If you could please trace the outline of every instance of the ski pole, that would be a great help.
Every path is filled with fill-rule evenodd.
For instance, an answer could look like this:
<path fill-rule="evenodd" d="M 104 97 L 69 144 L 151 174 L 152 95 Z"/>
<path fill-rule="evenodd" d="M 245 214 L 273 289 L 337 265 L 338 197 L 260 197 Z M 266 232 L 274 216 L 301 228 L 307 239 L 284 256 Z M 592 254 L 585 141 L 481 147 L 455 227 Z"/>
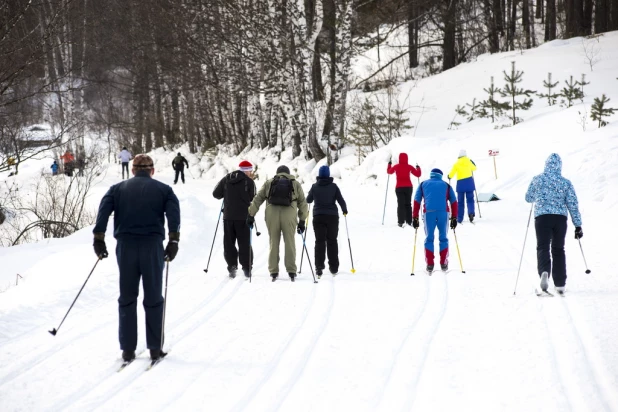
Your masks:
<path fill-rule="evenodd" d="M 578 239 L 579 244 L 582 255 L 585 265 L 586 269 L 585 273 L 587 274 L 591 273 L 591 270 L 589 269 L 588 268 L 586 260 L 584 254 L 580 239 Z"/>
<path fill-rule="evenodd" d="M 482 218 L 480 207 L 479 201 L 478 200 L 478 196 L 477 191 L 475 186 L 474 193 L 476 198 L 477 208 L 479 212 L 479 218 Z M 474 180 L 474 175 L 472 171 L 472 176 Z"/>
<path fill-rule="evenodd" d="M 208 273 L 208 270 L 211 258 L 214 245 L 216 239 L 216 235 L 218 230 L 219 223 L 221 219 L 221 215 L 223 211 L 224 205 L 224 201 L 222 201 L 222 202 L 218 219 L 215 232 L 214 234 L 210 252 L 206 269 L 204 269 L 204 272 Z"/>
<path fill-rule="evenodd" d="M 417 237 L 418 228 L 415 229 L 414 245 L 412 263 L 412 267 L 411 276 L 414 276 L 415 258 L 416 249 Z"/>
<path fill-rule="evenodd" d="M 318 283 L 316 279 L 315 280 L 315 275 L 313 269 L 313 267 L 311 263 L 308 251 L 306 245 L 304 238 L 303 240 L 303 248 L 305 252 L 307 255 L 307 259 L 310 266 L 311 271 L 313 276 L 314 282 L 314 283 Z M 301 234 L 301 239 L 303 238 Z"/>
<path fill-rule="evenodd" d="M 305 229 L 305 233 L 303 235 L 303 243 L 305 242 L 307 234 L 308 223 L 311 209 L 311 205 L 309 208 L 308 215 L 306 219 Z M 301 252 L 301 260 L 299 268 L 298 274 L 301 274 L 303 261 L 304 256 Z"/>
<path fill-rule="evenodd" d="M 253 228 L 250 228 L 250 245 L 249 243 L 250 248 L 249 252 L 250 254 L 249 271 L 250 277 L 249 275 L 250 282 L 251 284 L 252 280 L 252 269 L 253 261 L 252 242 L 252 232 Z M 256 230 L 257 232 L 257 227 Z"/>
<path fill-rule="evenodd" d="M 54 336 L 55 336 L 65 320 L 85 286 L 96 267 L 99 262 L 100 262 L 101 258 L 98 258 L 94 266 L 90 272 L 86 280 L 82 286 L 67 312 L 61 322 L 57 329 L 55 328 L 48 332 Z"/>
<path fill-rule="evenodd" d="M 255 221 L 254 223 L 256 230 L 256 235 L 259 236 L 261 235 L 261 231 L 260 233 L 258 229 L 257 230 L 257 225 Z"/>
<path fill-rule="evenodd" d="M 390 175 L 388 175 L 387 179 L 387 183 L 385 197 L 384 207 L 383 214 L 382 225 L 384 225 L 385 213 L 386 206 L 387 202 L 388 188 L 390 179 Z"/>
<path fill-rule="evenodd" d="M 515 286 L 514 291 L 514 295 L 516 294 L 516 290 L 520 273 L 523 257 L 528 231 L 530 224 L 533 209 L 534 203 L 532 203 L 531 206 L 530 212 L 524 240 L 520 262 L 517 274 Z"/>
<path fill-rule="evenodd" d="M 164 295 L 163 310 L 162 319 L 161 340 L 161 344 L 160 348 L 162 352 L 164 341 L 164 330 L 166 313 L 167 295 L 168 284 L 169 268 L 169 266 L 170 262 L 168 258 L 166 261 L 166 269 L 165 286 Z"/>
<path fill-rule="evenodd" d="M 354 273 L 356 272 L 353 262 L 352 252 L 349 234 L 347 220 L 347 214 L 344 214 L 344 216 L 346 224 L 346 229 L 348 240 L 349 249 L 350 253 L 351 263 L 352 267 L 351 272 Z"/>
<path fill-rule="evenodd" d="M 453 233 L 455 238 L 456 246 L 457 249 L 460 266 L 461 271 L 462 273 L 466 273 L 465 270 L 463 270 L 462 260 L 461 259 L 460 250 L 458 244 L 456 233 L 455 229 L 453 229 Z"/>

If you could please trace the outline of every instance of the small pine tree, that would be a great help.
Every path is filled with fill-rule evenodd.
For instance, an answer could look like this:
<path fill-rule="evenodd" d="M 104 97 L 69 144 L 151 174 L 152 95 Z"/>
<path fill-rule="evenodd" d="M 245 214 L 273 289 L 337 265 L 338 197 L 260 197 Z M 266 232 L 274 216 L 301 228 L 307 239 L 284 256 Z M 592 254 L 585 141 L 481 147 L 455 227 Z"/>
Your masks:
<path fill-rule="evenodd" d="M 611 100 L 603 94 L 601 98 L 595 98 L 593 104 L 591 108 L 591 117 L 593 121 L 598 121 L 598 128 L 603 127 L 607 125 L 607 122 L 603 120 L 604 117 L 608 117 L 618 111 L 618 109 L 605 107 L 605 105 Z"/>
<path fill-rule="evenodd" d="M 590 82 L 586 82 L 585 79 L 586 74 L 582 74 L 581 81 L 582 82 L 576 82 L 577 85 L 580 86 L 581 90 L 581 96 L 580 98 L 583 104 L 583 99 L 585 96 L 584 90 L 584 86 L 585 86 L 591 83 Z"/>
<path fill-rule="evenodd" d="M 521 83 L 524 72 L 522 71 L 517 71 L 515 67 L 515 61 L 511 62 L 512 66 L 510 74 L 503 71 L 506 84 L 503 90 L 499 90 L 499 93 L 504 97 L 510 97 L 511 102 L 506 103 L 506 109 L 512 111 L 512 115 L 508 117 L 511 117 L 514 126 L 522 120 L 516 116 L 516 110 L 529 110 L 534 100 L 530 98 L 530 95 L 535 93 L 535 91 L 516 87 L 518 83 Z M 527 98 L 522 102 L 518 102 L 516 99 L 521 96 L 526 96 Z"/>
<path fill-rule="evenodd" d="M 548 79 L 545 81 L 543 81 L 543 87 L 547 88 L 547 94 L 539 94 L 539 97 L 543 98 L 547 98 L 548 103 L 549 107 L 555 105 L 558 97 L 560 97 L 560 94 L 552 93 L 552 89 L 556 87 L 559 83 L 559 82 L 552 83 L 552 73 L 548 73 Z"/>
<path fill-rule="evenodd" d="M 456 113 L 451 122 L 448 129 L 451 130 L 461 125 L 461 123 L 455 121 L 458 115 L 464 117 L 469 115 L 463 106 L 458 105 L 455 110 Z"/>
<path fill-rule="evenodd" d="M 583 94 L 581 90 L 578 86 L 578 82 L 573 80 L 573 76 L 570 76 L 570 81 L 565 81 L 566 87 L 563 88 L 560 94 L 566 100 L 562 100 L 562 104 L 566 104 L 567 108 L 571 107 L 576 99 L 583 99 Z"/>
<path fill-rule="evenodd" d="M 500 102 L 496 99 L 496 95 L 501 91 L 495 87 L 494 82 L 494 78 L 492 75 L 491 80 L 491 84 L 489 88 L 482 89 L 488 94 L 488 99 L 484 100 L 479 103 L 481 108 L 478 112 L 478 116 L 482 118 L 490 117 L 493 124 L 497 117 L 501 116 L 507 108 L 507 104 Z"/>
<path fill-rule="evenodd" d="M 473 121 L 478 114 L 479 110 L 479 106 L 476 102 L 476 98 L 474 98 L 472 104 L 470 104 L 466 103 L 466 104 L 470 109 L 469 113 L 468 118 L 467 117 L 468 122 Z"/>

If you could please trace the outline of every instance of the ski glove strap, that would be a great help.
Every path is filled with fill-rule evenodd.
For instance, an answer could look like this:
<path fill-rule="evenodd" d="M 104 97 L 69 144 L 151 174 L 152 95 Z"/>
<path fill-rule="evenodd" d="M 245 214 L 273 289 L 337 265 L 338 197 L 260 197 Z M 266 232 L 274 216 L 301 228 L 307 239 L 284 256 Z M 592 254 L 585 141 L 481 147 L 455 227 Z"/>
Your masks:
<path fill-rule="evenodd" d="M 581 227 L 582 226 L 579 226 L 575 228 L 575 239 L 581 239 L 583 236 L 583 231 Z"/>

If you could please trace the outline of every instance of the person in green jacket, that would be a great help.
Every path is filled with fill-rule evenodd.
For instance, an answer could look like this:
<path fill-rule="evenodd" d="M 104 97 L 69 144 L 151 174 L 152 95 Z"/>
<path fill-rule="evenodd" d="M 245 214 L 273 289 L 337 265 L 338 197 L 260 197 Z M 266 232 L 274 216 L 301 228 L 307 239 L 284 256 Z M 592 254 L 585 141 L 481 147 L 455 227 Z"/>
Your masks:
<path fill-rule="evenodd" d="M 265 221 L 269 232 L 270 244 L 268 267 L 273 282 L 277 279 L 279 270 L 279 250 L 281 234 L 283 234 L 285 249 L 284 263 L 291 281 L 295 280 L 297 268 L 296 259 L 295 233 L 302 234 L 305 230 L 305 224 L 308 214 L 308 205 L 301 184 L 291 175 L 288 167 L 283 165 L 278 167 L 277 172 L 274 178 L 266 181 L 252 201 L 248 211 L 247 223 L 251 229 L 255 221 L 255 216 L 263 202 L 267 201 L 265 212 Z"/>

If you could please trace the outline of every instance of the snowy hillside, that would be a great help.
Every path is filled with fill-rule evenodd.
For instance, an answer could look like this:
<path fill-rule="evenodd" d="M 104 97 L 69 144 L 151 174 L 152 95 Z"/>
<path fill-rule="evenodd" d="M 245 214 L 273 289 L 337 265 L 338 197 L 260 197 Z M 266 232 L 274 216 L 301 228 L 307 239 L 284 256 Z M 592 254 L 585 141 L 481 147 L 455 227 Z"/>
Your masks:
<path fill-rule="evenodd" d="M 253 238 L 255 261 L 253 282 L 227 278 L 220 227 L 208 273 L 204 274 L 221 204 L 210 195 L 218 179 L 245 157 L 259 165 L 260 185 L 283 162 L 297 173 L 307 192 L 320 164 L 290 158 L 286 151 L 278 163 L 268 152 L 254 151 L 235 157 L 218 157 L 213 164 L 191 156 L 187 184 L 173 186 L 181 202 L 182 230 L 179 256 L 170 264 L 165 348 L 171 350 L 169 357 L 147 373 L 142 306 L 138 305 L 139 326 L 138 360 L 121 372 L 117 333 L 118 276 L 111 223 L 106 236 L 110 257 L 99 264 L 56 338 L 46 332 L 58 325 L 96 261 L 90 226 L 67 238 L 0 249 L 1 281 L 21 275 L 26 279 L 0 295 L 0 411 L 112 410 L 316 411 L 618 411 L 618 279 L 615 275 L 613 220 L 618 210 L 618 114 L 608 119 L 609 125 L 600 129 L 589 118 L 584 132 L 578 112 L 589 111 L 593 98 L 605 93 L 618 108 L 618 32 L 600 37 L 601 59 L 592 70 L 581 53 L 581 39 L 551 42 L 535 50 L 482 57 L 437 76 L 401 86 L 412 89 L 411 100 L 425 106 L 416 130 L 369 155 L 359 167 L 352 148 L 346 148 L 332 169 L 350 210 L 347 218 L 356 274 L 352 274 L 344 219 L 339 222 L 340 275 L 326 275 L 315 285 L 306 258 L 296 284 L 283 278 L 271 284 L 267 268 L 268 243 L 263 206 L 256 219 L 262 236 Z M 494 193 L 502 200 L 480 205 L 475 226 L 466 222 L 450 233 L 450 273 L 424 274 L 422 229 L 416 238 L 415 276 L 411 276 L 415 235 L 413 228 L 397 228 L 394 179 L 386 180 L 386 162 L 404 151 L 422 167 L 424 180 L 435 166 L 447 173 L 463 148 L 479 167 L 475 176 L 479 193 Z M 537 281 L 534 224 L 527 230 L 530 207 L 523 198 L 531 178 L 542 171 L 546 157 L 554 151 L 563 158 L 563 175 L 572 181 L 579 197 L 584 235 L 581 244 L 591 274 L 584 274 L 586 266 L 570 220 L 566 244 L 568 278 L 566 297 L 539 298 L 531 291 Z M 587 74 L 586 98 L 571 108 L 550 107 L 539 97 L 518 126 L 495 129 L 488 120 L 477 120 L 448 131 L 455 107 L 481 97 L 491 75 L 499 88 L 512 60 L 525 72 L 523 87 L 540 90 L 549 70 L 556 81 Z M 110 165 L 91 197 L 93 207 L 110 185 L 120 180 L 117 165 Z M 157 179 L 172 184 L 171 153 L 155 152 Z M 314 238 L 310 218 L 307 242 L 312 262 Z M 513 291 L 523 249 L 523 262 L 516 296 Z M 496 177 L 490 150 L 498 150 Z M 385 225 L 381 225 L 385 194 L 387 198 Z M 297 236 L 298 260 L 302 245 Z M 29 174 L 25 166 L 20 179 Z"/>

